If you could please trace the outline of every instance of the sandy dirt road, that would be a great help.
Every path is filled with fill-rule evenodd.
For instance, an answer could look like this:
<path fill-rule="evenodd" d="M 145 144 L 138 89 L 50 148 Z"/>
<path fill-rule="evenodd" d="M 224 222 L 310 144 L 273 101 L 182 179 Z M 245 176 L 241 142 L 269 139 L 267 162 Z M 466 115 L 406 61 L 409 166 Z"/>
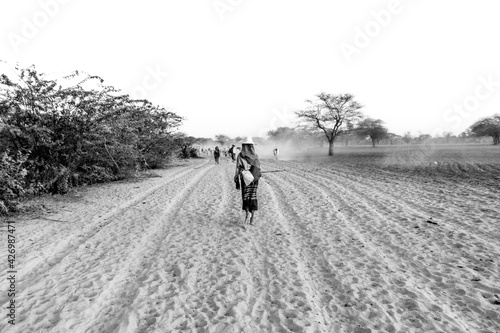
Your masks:
<path fill-rule="evenodd" d="M 396 172 L 321 163 L 263 160 L 263 170 L 287 170 L 265 174 L 259 189 L 260 208 L 255 226 L 244 226 L 239 194 L 232 182 L 234 164 L 224 160 L 220 166 L 206 161 L 160 171 L 161 178 L 151 178 L 141 182 L 114 183 L 88 188 L 80 200 L 51 200 L 46 214 L 36 217 L 16 216 L 17 253 L 16 326 L 9 325 L 4 315 L 0 325 L 0 332 L 389 332 L 500 332 L 500 227 L 497 189 L 479 184 L 462 186 L 454 180 L 431 181 L 417 177 L 404 177 Z M 4 312 L 8 299 L 3 281 L 0 303 Z M 6 231 L 2 225 L 2 243 Z"/>

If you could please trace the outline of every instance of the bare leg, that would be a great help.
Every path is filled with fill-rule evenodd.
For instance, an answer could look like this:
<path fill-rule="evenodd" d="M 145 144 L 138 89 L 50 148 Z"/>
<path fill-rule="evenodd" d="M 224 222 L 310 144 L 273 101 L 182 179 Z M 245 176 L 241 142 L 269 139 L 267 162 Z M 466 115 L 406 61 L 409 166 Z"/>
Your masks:
<path fill-rule="evenodd" d="M 248 224 L 253 225 L 254 213 L 254 211 L 249 212 L 251 213 L 250 222 L 250 223 Z"/>
<path fill-rule="evenodd" d="M 248 223 L 247 222 L 248 217 L 249 213 L 248 210 L 245 211 L 246 213 L 244 224 Z"/>

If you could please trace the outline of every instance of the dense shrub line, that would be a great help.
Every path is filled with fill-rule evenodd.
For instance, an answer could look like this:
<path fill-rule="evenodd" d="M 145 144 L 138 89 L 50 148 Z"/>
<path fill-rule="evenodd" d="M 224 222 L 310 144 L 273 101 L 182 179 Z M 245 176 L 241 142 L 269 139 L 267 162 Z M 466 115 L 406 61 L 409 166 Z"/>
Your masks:
<path fill-rule="evenodd" d="M 140 169 L 160 167 L 191 143 L 186 136 L 176 131 L 181 124 L 183 118 L 164 108 L 154 105 L 146 100 L 134 100 L 111 87 L 102 85 L 103 80 L 98 77 L 75 73 L 57 81 L 48 79 L 33 67 L 21 69 L 16 66 L 14 78 L 1 73 L 0 81 L 0 215 L 15 211 L 22 197 L 46 192 L 65 193 L 70 187 L 125 178 Z M 76 79 L 78 83 L 64 87 L 60 85 Z"/>

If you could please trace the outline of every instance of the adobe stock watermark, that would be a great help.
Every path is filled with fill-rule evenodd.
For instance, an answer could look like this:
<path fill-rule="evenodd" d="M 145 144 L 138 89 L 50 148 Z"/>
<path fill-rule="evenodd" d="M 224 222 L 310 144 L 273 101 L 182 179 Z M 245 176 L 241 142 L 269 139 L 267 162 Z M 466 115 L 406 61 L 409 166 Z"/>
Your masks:
<path fill-rule="evenodd" d="M 146 74 L 143 77 L 141 83 L 136 85 L 132 87 L 130 96 L 134 99 L 140 100 L 147 99 L 148 93 L 159 88 L 166 80 L 169 75 L 170 74 L 162 69 L 157 65 L 153 68 L 150 66 L 146 66 L 145 69 Z"/>
<path fill-rule="evenodd" d="M 62 5 L 68 4 L 71 0 L 38 0 L 39 9 L 30 16 L 29 17 L 23 16 L 21 19 L 21 27 L 19 33 L 13 32 L 7 33 L 7 38 L 16 54 L 19 52 L 21 46 L 29 43 L 29 41 L 38 36 L 41 30 L 47 26 L 52 18 L 56 17 L 59 12 Z"/>
<path fill-rule="evenodd" d="M 480 107 L 481 102 L 487 100 L 497 91 L 500 86 L 500 81 L 495 81 L 492 74 L 490 74 L 486 77 L 480 75 L 478 78 L 479 83 L 471 94 L 462 99 L 463 100 L 449 108 L 444 111 L 443 116 L 444 122 L 453 123 L 453 129 L 458 130 L 462 124 L 464 120 L 468 119 L 472 113 L 477 111 Z"/>
<path fill-rule="evenodd" d="M 267 137 L 269 131 L 275 130 L 280 127 L 293 127 L 296 121 L 295 114 L 289 111 L 287 107 L 285 107 L 280 110 L 274 108 L 272 111 L 273 115 L 269 122 L 269 126 L 260 130 L 258 136 L 261 137 Z"/>
<path fill-rule="evenodd" d="M 371 11 L 369 15 L 373 18 L 365 23 L 363 28 L 356 26 L 354 29 L 354 36 L 351 43 L 342 41 L 339 46 L 347 62 L 351 64 L 353 55 L 359 55 L 363 49 L 367 48 L 371 44 L 372 40 L 380 35 L 383 29 L 388 27 L 391 23 L 394 17 L 402 12 L 404 8 L 400 0 L 390 0 L 388 3 L 386 8 L 378 11 Z M 409 2 L 413 0 L 405 0 Z"/>
<path fill-rule="evenodd" d="M 214 0 L 212 4 L 212 5 L 214 9 L 217 13 L 221 21 L 224 21 L 225 17 L 225 16 L 228 12 L 232 12 L 239 6 L 240 6 L 243 1 L 244 0 Z"/>

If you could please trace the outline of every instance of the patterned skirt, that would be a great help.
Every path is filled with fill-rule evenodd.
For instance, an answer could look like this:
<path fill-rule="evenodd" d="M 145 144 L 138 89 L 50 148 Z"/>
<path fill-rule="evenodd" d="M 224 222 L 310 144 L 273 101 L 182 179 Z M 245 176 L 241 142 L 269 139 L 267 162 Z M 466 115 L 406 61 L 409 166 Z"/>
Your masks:
<path fill-rule="evenodd" d="M 248 185 L 245 184 L 242 176 L 241 175 L 240 180 L 242 195 L 242 209 L 246 211 L 253 211 L 258 210 L 257 192 L 258 184 L 258 180 L 253 182 Z"/>

